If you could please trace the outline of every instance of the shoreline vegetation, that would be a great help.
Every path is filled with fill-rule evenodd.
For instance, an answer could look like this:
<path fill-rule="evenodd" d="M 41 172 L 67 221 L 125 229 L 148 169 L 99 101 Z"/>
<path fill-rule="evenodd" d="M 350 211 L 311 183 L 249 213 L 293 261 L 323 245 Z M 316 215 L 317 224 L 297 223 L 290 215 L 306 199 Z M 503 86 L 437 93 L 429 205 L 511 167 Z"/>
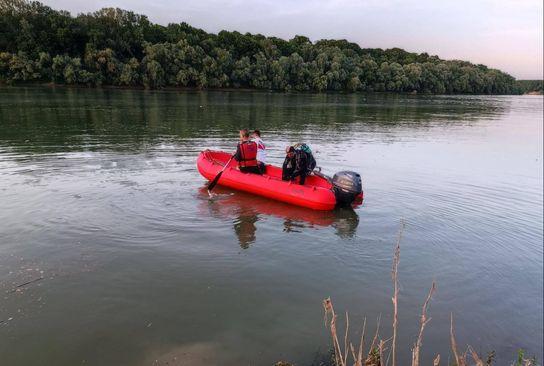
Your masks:
<path fill-rule="evenodd" d="M 349 312 L 345 312 L 344 334 L 340 333 L 337 327 L 338 314 L 334 310 L 333 303 L 330 297 L 323 300 L 324 318 L 324 324 L 330 333 L 332 346 L 329 354 L 327 354 L 313 366 L 397 366 L 397 347 L 398 317 L 398 305 L 399 287 L 398 272 L 400 260 L 400 244 L 405 224 L 402 219 L 394 252 L 391 274 L 393 286 L 392 304 L 393 308 L 391 334 L 389 338 L 383 339 L 380 334 L 381 324 L 381 313 L 376 320 L 376 328 L 369 343 L 366 332 L 367 326 L 366 316 L 363 320 L 360 336 L 355 344 L 349 340 L 350 327 Z M 458 366 L 490 366 L 495 364 L 495 351 L 491 351 L 484 357 L 478 354 L 471 345 L 467 345 L 464 351 L 460 350 L 455 336 L 453 312 L 450 318 L 450 343 L 451 353 L 446 358 L 437 353 L 433 358 L 433 366 L 447 365 Z M 421 362 L 420 354 L 423 343 L 425 328 L 432 319 L 428 314 L 429 307 L 433 296 L 436 291 L 436 283 L 433 281 L 422 306 L 419 318 L 419 330 L 415 341 L 411 348 L 411 366 L 419 366 Z M 524 351 L 519 349 L 515 359 L 508 365 L 515 366 L 539 366 L 535 357 L 527 358 Z M 273 366 L 296 366 L 288 362 L 279 361 Z"/>
<path fill-rule="evenodd" d="M 313 94 L 318 92 L 311 90 L 302 91 L 292 90 L 287 91 L 283 90 L 265 89 L 259 89 L 248 87 L 208 87 L 204 88 L 195 86 L 166 86 L 159 88 L 148 88 L 143 85 L 108 85 L 72 84 L 49 82 L 21 82 L 15 81 L 7 82 L 0 79 L 0 87 L 26 87 L 61 88 L 84 89 L 124 90 L 128 90 L 178 92 L 195 92 L 206 91 L 229 92 L 265 92 L 288 93 L 306 93 Z M 507 94 L 504 95 L 520 95 L 539 96 L 544 95 L 543 90 L 521 90 L 517 93 Z M 382 91 L 360 91 L 357 93 L 367 93 L 410 94 L 414 95 L 421 94 L 416 91 L 407 92 L 407 91 L 396 92 Z M 342 90 L 336 91 L 322 91 L 329 93 L 352 94 L 356 92 Z M 420 93 L 424 95 L 480 95 L 478 94 L 454 94 Z"/>
<path fill-rule="evenodd" d="M 392 92 L 446 94 L 507 94 L 542 93 L 542 81 L 518 81 L 502 71 L 460 60 L 444 60 L 426 53 L 413 53 L 400 49 L 361 48 L 358 44 L 343 40 L 320 40 L 313 42 L 303 35 L 287 40 L 255 34 L 224 31 L 214 34 L 193 27 L 186 23 L 162 25 L 151 23 L 146 16 L 120 9 L 106 8 L 94 12 L 72 16 L 68 11 L 57 11 L 36 1 L 14 0 L 0 0 L 0 75 L 0 84 L 34 84 L 159 89 L 187 89 L 303 91 L 314 92 L 336 91 L 347 92 Z"/>

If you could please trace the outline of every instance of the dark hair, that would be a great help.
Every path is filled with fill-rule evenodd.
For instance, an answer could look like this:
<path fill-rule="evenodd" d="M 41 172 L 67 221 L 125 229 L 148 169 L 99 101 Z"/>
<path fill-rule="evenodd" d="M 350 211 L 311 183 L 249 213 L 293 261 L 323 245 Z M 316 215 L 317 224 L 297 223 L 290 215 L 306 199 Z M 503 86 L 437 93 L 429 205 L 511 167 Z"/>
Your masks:
<path fill-rule="evenodd" d="M 261 133 L 260 130 L 256 129 L 252 132 L 255 134 L 260 137 L 261 137 Z"/>
<path fill-rule="evenodd" d="M 245 128 L 240 130 L 240 134 L 244 137 L 248 138 L 249 137 L 249 133 L 248 129 Z"/>

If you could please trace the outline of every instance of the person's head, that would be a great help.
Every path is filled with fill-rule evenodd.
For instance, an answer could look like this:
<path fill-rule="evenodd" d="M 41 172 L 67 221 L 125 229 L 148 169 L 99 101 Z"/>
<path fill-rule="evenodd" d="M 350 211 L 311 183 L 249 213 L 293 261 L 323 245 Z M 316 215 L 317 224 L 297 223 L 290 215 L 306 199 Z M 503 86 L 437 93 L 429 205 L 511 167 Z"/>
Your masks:
<path fill-rule="evenodd" d="M 258 137 L 259 138 L 261 137 L 261 133 L 260 130 L 256 129 L 253 132 L 253 137 L 256 138 Z"/>
<path fill-rule="evenodd" d="M 293 157 L 295 154 L 295 150 L 293 146 L 288 146 L 285 151 L 286 151 L 286 155 L 289 157 Z"/>
<path fill-rule="evenodd" d="M 240 136 L 240 140 L 248 140 L 250 135 L 248 129 L 244 129 L 246 128 L 239 130 Z"/>

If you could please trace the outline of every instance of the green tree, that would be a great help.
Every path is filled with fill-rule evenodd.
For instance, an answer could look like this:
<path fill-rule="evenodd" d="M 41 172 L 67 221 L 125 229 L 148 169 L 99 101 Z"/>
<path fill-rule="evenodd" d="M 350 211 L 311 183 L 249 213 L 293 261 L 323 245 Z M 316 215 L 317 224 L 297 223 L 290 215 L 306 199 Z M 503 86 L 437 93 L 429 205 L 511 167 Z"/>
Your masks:
<path fill-rule="evenodd" d="M 185 23 L 162 25 L 151 23 L 146 16 L 116 8 L 107 8 L 73 17 L 69 12 L 55 10 L 38 2 L 21 0 L 4 0 L 0 5 L 0 82 L 7 83 L 49 81 L 72 84 L 144 86 L 151 89 L 172 86 L 207 88 L 246 87 L 262 89 L 310 91 L 372 91 L 446 93 L 480 93 L 499 94 L 520 93 L 532 90 L 542 90 L 542 84 L 517 83 L 513 77 L 501 71 L 463 61 L 446 61 L 426 53 L 413 53 L 397 48 L 385 49 L 363 49 L 356 44 L 345 40 L 320 40 L 315 43 L 305 36 L 297 35 L 290 40 L 234 31 L 222 31 L 217 34 L 209 33 Z"/>
<path fill-rule="evenodd" d="M 121 66 L 121 73 L 119 79 L 120 85 L 133 86 L 139 85 L 141 81 L 139 70 L 140 68 L 140 64 L 136 58 L 131 58 L 129 61 Z"/>

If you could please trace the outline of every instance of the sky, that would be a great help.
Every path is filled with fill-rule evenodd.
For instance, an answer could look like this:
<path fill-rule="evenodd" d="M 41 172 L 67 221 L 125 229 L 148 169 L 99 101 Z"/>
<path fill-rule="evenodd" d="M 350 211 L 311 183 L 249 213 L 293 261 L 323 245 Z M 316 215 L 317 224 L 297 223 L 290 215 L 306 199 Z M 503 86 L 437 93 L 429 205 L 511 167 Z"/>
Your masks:
<path fill-rule="evenodd" d="M 298 34 L 307 36 L 313 41 L 321 39 L 345 39 L 357 43 L 364 48 L 387 48 L 398 47 L 413 52 L 425 52 L 446 59 L 460 59 L 483 64 L 508 72 L 518 79 L 543 79 L 543 0 L 343 0 L 256 0 L 252 1 L 230 0 L 41 0 L 46 4 L 56 9 L 68 10 L 74 15 L 83 12 L 91 12 L 104 7 L 117 7 L 147 15 L 151 21 L 162 24 L 186 22 L 193 26 L 215 33 L 225 30 L 256 33 L 288 39 Z"/>

